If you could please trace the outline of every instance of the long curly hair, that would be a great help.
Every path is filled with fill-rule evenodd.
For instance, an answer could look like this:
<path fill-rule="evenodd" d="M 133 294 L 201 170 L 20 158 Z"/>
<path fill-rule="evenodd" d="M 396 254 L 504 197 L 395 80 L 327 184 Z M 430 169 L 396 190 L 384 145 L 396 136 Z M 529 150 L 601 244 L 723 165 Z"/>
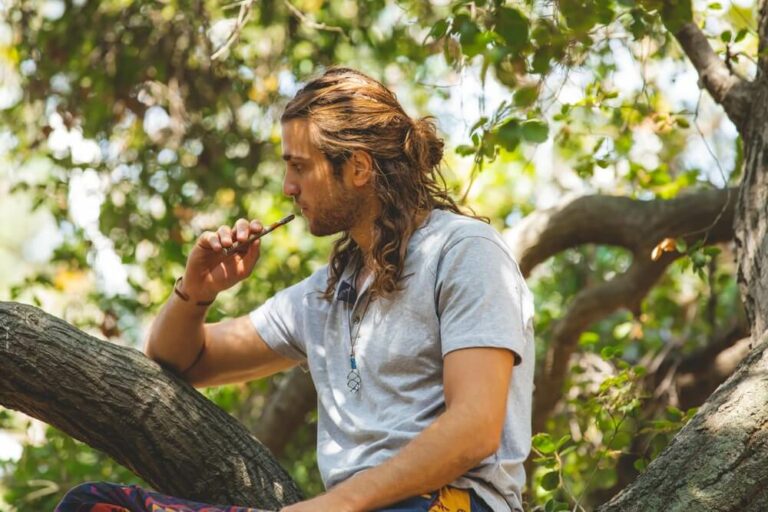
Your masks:
<path fill-rule="evenodd" d="M 447 210 L 464 215 L 449 193 L 440 169 L 444 145 L 443 140 L 437 136 L 434 119 L 430 117 L 414 120 L 406 114 L 394 94 L 381 83 L 358 71 L 336 66 L 303 87 L 287 105 L 281 118 L 282 122 L 294 119 L 307 119 L 313 126 L 311 142 L 326 156 L 332 165 L 335 176 L 340 178 L 343 164 L 354 151 L 361 150 L 371 154 L 374 171 L 373 187 L 381 205 L 380 215 L 375 220 L 371 255 L 374 279 L 371 289 L 373 294 L 385 296 L 397 290 L 402 278 L 408 240 L 416 228 L 416 214 L 434 209 Z M 343 232 L 341 237 L 335 241 L 330 258 L 328 282 L 324 297 L 330 299 L 347 264 L 362 265 L 362 252 L 348 232 Z"/>

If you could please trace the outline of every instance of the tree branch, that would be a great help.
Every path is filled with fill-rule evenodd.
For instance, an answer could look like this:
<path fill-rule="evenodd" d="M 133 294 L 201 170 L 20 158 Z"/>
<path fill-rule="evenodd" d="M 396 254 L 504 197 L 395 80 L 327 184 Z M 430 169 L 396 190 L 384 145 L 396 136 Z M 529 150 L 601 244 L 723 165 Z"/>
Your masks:
<path fill-rule="evenodd" d="M 695 23 L 687 22 L 675 35 L 678 41 L 699 75 L 700 83 L 710 94 L 716 102 L 722 106 L 728 116 L 742 134 L 744 135 L 754 88 L 750 82 L 739 77 L 731 72 L 723 61 L 713 50 L 706 37 Z"/>
<path fill-rule="evenodd" d="M 583 290 L 575 296 L 567 312 L 554 327 L 544 364 L 537 374 L 533 416 L 534 433 L 543 430 L 544 424 L 562 395 L 562 389 L 570 359 L 578 344 L 579 336 L 592 324 L 621 308 L 637 311 L 642 300 L 670 263 L 679 257 L 680 253 L 667 253 L 656 262 L 650 258 L 652 250 L 663 238 L 683 238 L 690 244 L 699 239 L 712 244 L 733 238 L 733 222 L 735 191 L 726 189 L 701 191 L 669 200 L 640 201 L 627 198 L 595 195 L 578 198 L 560 206 L 532 214 L 518 224 L 506 238 L 517 257 L 524 275 L 529 275 L 534 267 L 552 255 L 579 244 L 596 243 L 616 245 L 628 248 L 633 252 L 633 263 L 625 273 L 594 288 Z"/>
<path fill-rule="evenodd" d="M 768 0 L 761 0 L 758 9 L 758 35 L 759 39 L 758 46 L 758 76 L 761 81 L 768 77 Z"/>
<path fill-rule="evenodd" d="M 686 238 L 689 242 L 704 237 L 710 242 L 732 239 L 733 234 L 732 223 L 734 206 L 737 193 L 735 189 L 700 190 L 669 200 L 642 201 L 624 197 L 597 195 L 582 196 L 548 209 L 532 213 L 519 222 L 505 237 L 519 264 L 523 275 L 527 277 L 536 266 L 555 254 L 579 245 L 591 243 L 624 247 L 635 253 L 646 250 L 648 255 L 654 246 L 665 238 Z"/>
<path fill-rule="evenodd" d="M 283 377 L 274 393 L 270 397 L 254 427 L 254 432 L 257 438 L 276 456 L 281 456 L 287 443 L 291 440 L 292 436 L 305 420 L 308 413 L 316 407 L 317 397 L 313 382 L 309 373 L 300 368 L 294 368 Z"/>
<path fill-rule="evenodd" d="M 765 404 L 768 393 L 768 380 L 765 375 L 768 362 L 768 336 L 764 335 L 730 378 L 720 386 L 667 447 L 635 481 L 607 504 L 599 508 L 599 512 L 630 512 L 708 510 L 734 511 L 765 510 L 768 505 L 768 489 L 764 484 L 768 476 L 765 460 L 768 455 L 768 409 Z"/>
<path fill-rule="evenodd" d="M 287 474 L 251 434 L 232 417 L 209 401 L 185 382 L 136 350 L 101 341 L 34 307 L 16 303 L 0 302 L 0 405 L 23 412 L 48 423 L 106 453 L 141 477 L 158 491 L 198 501 L 235 504 L 275 509 L 300 499 L 300 492 Z"/>

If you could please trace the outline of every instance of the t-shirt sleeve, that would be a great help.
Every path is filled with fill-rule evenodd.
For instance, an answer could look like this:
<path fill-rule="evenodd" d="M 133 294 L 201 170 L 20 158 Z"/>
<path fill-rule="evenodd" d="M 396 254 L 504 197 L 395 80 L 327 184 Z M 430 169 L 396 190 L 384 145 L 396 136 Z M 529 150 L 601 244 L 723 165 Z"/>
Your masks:
<path fill-rule="evenodd" d="M 307 359 L 305 342 L 306 338 L 303 334 L 303 320 L 300 314 L 304 307 L 309 286 L 310 278 L 300 282 L 279 292 L 259 307 L 251 312 L 249 316 L 256 330 L 268 346 L 284 357 L 303 362 Z"/>
<path fill-rule="evenodd" d="M 436 296 L 443 356 L 456 349 L 479 347 L 507 348 L 515 353 L 515 365 L 520 364 L 524 355 L 531 354 L 533 315 L 532 297 L 517 264 L 502 241 L 482 236 L 467 236 L 446 248 L 437 269 Z"/>

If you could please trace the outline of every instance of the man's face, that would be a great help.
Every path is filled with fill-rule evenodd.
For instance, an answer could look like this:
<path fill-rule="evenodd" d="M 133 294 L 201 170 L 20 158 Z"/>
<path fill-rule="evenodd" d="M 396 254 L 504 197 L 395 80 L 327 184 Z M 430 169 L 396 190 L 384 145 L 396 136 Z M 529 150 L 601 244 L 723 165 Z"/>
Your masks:
<path fill-rule="evenodd" d="M 318 237 L 351 230 L 360 217 L 363 201 L 362 197 L 354 188 L 348 178 L 350 161 L 342 165 L 342 173 L 340 177 L 334 176 L 332 163 L 310 142 L 309 123 L 306 119 L 294 119 L 282 123 L 282 135 L 283 158 L 286 162 L 286 170 L 283 186 L 284 193 L 293 198 L 307 222 L 311 233 Z"/>

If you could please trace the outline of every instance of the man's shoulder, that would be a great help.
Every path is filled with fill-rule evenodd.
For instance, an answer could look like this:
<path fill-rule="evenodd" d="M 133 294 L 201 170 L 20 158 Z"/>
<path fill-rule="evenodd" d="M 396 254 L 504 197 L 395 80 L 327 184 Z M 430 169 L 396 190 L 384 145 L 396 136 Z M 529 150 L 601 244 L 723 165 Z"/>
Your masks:
<path fill-rule="evenodd" d="M 313 295 L 322 295 L 326 290 L 329 274 L 329 266 L 325 264 L 317 268 L 309 275 L 280 292 L 278 293 L 286 293 L 294 295 L 299 294 L 308 296 Z"/>
<path fill-rule="evenodd" d="M 443 240 L 442 246 L 446 250 L 463 241 L 472 241 L 472 239 L 486 239 L 498 245 L 506 250 L 506 245 L 500 233 L 492 226 L 483 220 L 445 210 L 435 210 L 430 218 L 431 230 L 431 234 Z"/>

